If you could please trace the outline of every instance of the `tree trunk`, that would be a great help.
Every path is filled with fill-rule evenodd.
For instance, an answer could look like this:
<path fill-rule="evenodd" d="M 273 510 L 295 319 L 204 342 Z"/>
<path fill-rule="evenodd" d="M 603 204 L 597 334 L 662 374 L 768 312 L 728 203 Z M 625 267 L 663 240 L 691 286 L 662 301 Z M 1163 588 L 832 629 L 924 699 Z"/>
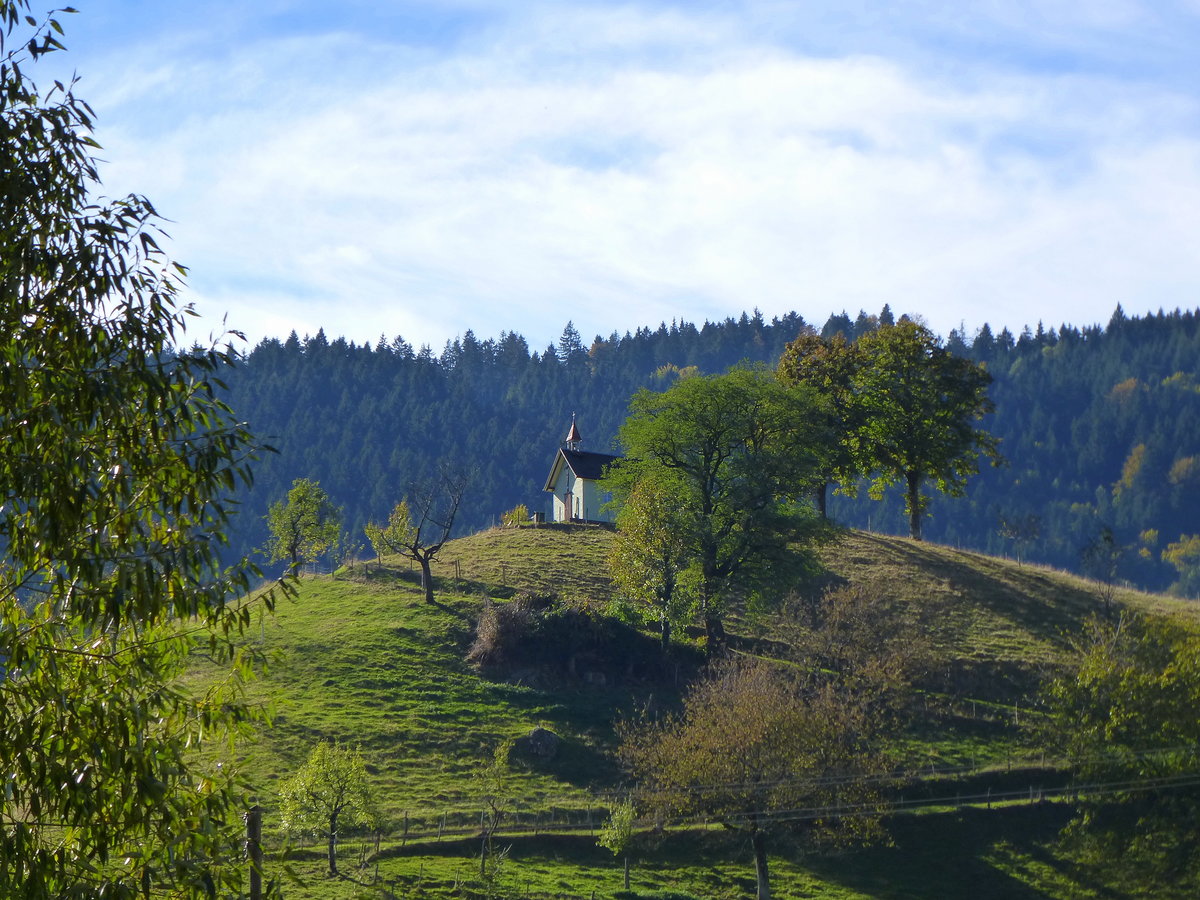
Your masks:
<path fill-rule="evenodd" d="M 337 827 L 338 812 L 333 812 L 330 816 L 328 839 L 328 865 L 330 876 L 336 876 L 338 873 L 336 857 Z"/>
<path fill-rule="evenodd" d="M 907 484 L 906 497 L 909 515 L 910 533 L 911 538 L 917 541 L 922 541 L 921 529 L 922 525 L 923 507 L 920 490 L 921 482 L 921 473 L 911 470 L 906 473 L 906 480 Z"/>
<path fill-rule="evenodd" d="M 423 557 L 419 560 L 421 567 L 421 586 L 425 595 L 425 602 L 431 605 L 435 603 L 431 570 L 431 561 L 427 558 Z"/>
<path fill-rule="evenodd" d="M 723 621 L 721 616 L 711 612 L 704 615 L 704 621 L 707 644 L 710 652 L 724 646 L 726 639 L 726 634 L 723 625 Z"/>
<path fill-rule="evenodd" d="M 828 482 L 821 482 L 816 489 L 815 494 L 816 503 L 821 519 L 827 519 L 827 496 Z"/>
<path fill-rule="evenodd" d="M 630 862 L 628 852 L 624 856 L 624 889 L 626 892 L 630 891 Z"/>
<path fill-rule="evenodd" d="M 663 615 L 660 620 L 661 632 L 661 643 L 664 651 L 668 649 L 670 644 L 671 630 L 671 625 L 667 616 Z"/>
<path fill-rule="evenodd" d="M 710 564 L 706 561 L 703 565 L 700 602 L 700 613 L 704 623 L 707 647 L 710 653 L 725 645 L 725 632 L 721 615 L 713 609 L 713 605 L 710 594 L 710 586 L 713 580 Z"/>
<path fill-rule="evenodd" d="M 768 861 L 765 842 L 766 833 L 756 828 L 751 834 L 751 839 L 755 860 L 757 891 L 756 900 L 770 900 L 770 890 L 768 866 Z"/>

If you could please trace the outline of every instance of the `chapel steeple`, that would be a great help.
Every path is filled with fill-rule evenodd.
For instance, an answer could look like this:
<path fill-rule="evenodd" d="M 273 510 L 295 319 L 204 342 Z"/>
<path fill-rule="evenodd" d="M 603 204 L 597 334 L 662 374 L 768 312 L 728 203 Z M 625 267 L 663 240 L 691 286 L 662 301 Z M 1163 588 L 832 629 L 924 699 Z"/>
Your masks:
<path fill-rule="evenodd" d="M 579 451 L 581 442 L 581 436 L 576 423 L 576 414 L 572 412 L 572 419 L 569 431 L 564 442 L 566 449 L 575 451 Z"/>

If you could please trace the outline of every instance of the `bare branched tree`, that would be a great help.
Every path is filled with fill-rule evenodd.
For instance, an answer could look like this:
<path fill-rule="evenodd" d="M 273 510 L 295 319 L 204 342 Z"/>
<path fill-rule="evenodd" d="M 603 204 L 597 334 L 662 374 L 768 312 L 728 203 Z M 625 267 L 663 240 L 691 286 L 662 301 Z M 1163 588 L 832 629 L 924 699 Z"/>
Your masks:
<path fill-rule="evenodd" d="M 398 554 L 421 565 L 421 584 L 427 604 L 435 602 L 431 569 L 433 561 L 451 536 L 454 522 L 471 479 L 469 473 L 445 466 L 436 478 L 411 485 L 407 498 L 400 501 L 393 510 L 386 526 L 370 523 L 364 531 L 378 555 Z"/>

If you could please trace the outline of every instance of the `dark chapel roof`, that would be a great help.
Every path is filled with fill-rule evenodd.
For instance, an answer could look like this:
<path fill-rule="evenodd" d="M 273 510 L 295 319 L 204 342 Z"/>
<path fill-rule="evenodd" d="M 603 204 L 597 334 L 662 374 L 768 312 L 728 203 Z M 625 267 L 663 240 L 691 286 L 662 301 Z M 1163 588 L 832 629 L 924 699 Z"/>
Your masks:
<path fill-rule="evenodd" d="M 595 481 L 601 478 L 607 466 L 622 457 L 616 455 L 568 449 L 564 447 L 559 450 L 544 488 L 548 491 L 554 490 L 554 486 L 563 465 L 567 465 L 576 478 Z"/>

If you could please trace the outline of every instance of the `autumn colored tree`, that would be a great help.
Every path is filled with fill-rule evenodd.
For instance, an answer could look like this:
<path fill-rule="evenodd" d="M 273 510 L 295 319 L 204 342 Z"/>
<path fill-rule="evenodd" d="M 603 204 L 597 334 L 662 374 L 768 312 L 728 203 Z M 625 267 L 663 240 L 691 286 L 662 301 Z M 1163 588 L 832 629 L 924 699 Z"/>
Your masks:
<path fill-rule="evenodd" d="M 770 898 L 768 837 L 777 828 L 795 826 L 815 838 L 851 840 L 873 838 L 881 833 L 876 776 L 889 768 L 878 748 L 877 732 L 865 708 L 830 680 L 800 679 L 787 667 L 772 661 L 735 658 L 722 661 L 688 691 L 681 714 L 656 722 L 637 724 L 622 729 L 621 756 L 637 780 L 641 805 L 664 816 L 713 819 L 747 836 L 754 852 L 758 900 Z"/>
<path fill-rule="evenodd" d="M 776 624 L 777 631 L 791 649 L 791 657 L 811 678 L 834 678 L 839 688 L 867 710 L 877 728 L 898 725 L 907 708 L 914 680 L 929 669 L 933 657 L 930 636 L 934 624 L 945 612 L 943 604 L 928 598 L 917 604 L 897 602 L 893 591 L 883 582 L 832 587 L 814 597 L 791 596 L 781 607 Z"/>
<path fill-rule="evenodd" d="M 779 378 L 785 384 L 807 386 L 825 401 L 816 408 L 831 439 L 822 447 L 821 470 L 822 479 L 816 487 L 817 508 L 822 517 L 826 517 L 826 496 L 829 482 L 837 483 L 843 492 L 853 494 L 863 468 L 855 452 L 858 446 L 857 437 L 862 425 L 863 405 L 857 402 L 855 385 L 863 360 L 857 344 L 849 343 L 841 331 L 828 338 L 809 332 L 801 335 L 787 345 L 778 365 Z"/>
<path fill-rule="evenodd" d="M 920 541 L 922 521 L 928 502 L 921 489 L 928 480 L 950 496 L 962 496 L 968 477 L 977 473 L 981 456 L 999 462 L 998 442 L 975 423 L 994 408 L 986 393 L 991 377 L 981 365 L 948 353 L 930 330 L 908 319 L 889 327 L 882 327 L 858 339 L 861 362 L 853 383 L 859 409 L 856 456 L 874 474 L 870 492 L 876 498 L 892 484 L 903 483 L 911 537 Z"/>

